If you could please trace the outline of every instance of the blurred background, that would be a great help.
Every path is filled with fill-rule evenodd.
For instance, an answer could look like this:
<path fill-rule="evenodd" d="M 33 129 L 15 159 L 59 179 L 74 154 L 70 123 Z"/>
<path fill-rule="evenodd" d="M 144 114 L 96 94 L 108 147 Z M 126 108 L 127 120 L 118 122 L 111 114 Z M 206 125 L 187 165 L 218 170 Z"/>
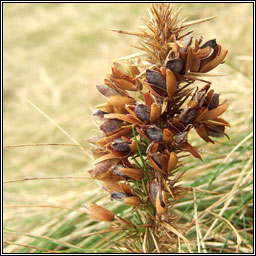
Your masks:
<path fill-rule="evenodd" d="M 87 248 L 80 237 L 85 232 L 89 222 L 82 212 L 51 207 L 64 207 L 83 210 L 80 204 L 94 201 L 103 196 L 99 194 L 95 181 L 83 179 L 92 165 L 86 140 L 96 133 L 91 117 L 95 105 L 105 102 L 103 98 L 96 92 L 95 85 L 103 83 L 105 73 L 110 71 L 113 60 L 137 52 L 131 45 L 137 44 L 139 39 L 115 33 L 107 30 L 113 28 L 136 31 L 142 23 L 140 16 L 147 16 L 148 3 L 124 3 L 120 4 L 104 3 L 27 3 L 4 3 L 4 32 L 3 37 L 4 49 L 4 82 L 3 87 L 4 125 L 3 130 L 4 146 L 27 144 L 72 144 L 76 141 L 86 147 L 82 149 L 74 146 L 42 146 L 5 147 L 3 155 L 4 165 L 4 181 L 41 177 L 80 177 L 82 178 L 29 180 L 4 184 L 4 210 L 5 252 L 42 252 L 54 250 L 64 245 L 71 251 L 78 250 L 62 244 L 59 241 L 75 244 L 80 248 Z M 218 67 L 213 73 L 224 73 L 225 76 L 210 79 L 213 83 L 213 87 L 221 96 L 221 101 L 227 98 L 230 102 L 230 107 L 223 116 L 232 126 L 226 130 L 230 137 L 230 151 L 225 150 L 226 155 L 244 138 L 252 133 L 253 55 L 253 3 L 183 3 L 180 18 L 186 17 L 190 20 L 216 15 L 220 15 L 214 20 L 195 26 L 195 37 L 203 36 L 205 41 L 215 38 L 222 47 L 229 50 L 225 64 Z M 220 144 L 207 146 L 201 141 L 201 148 L 214 151 L 214 147 L 222 148 L 227 139 L 220 139 Z M 252 149 L 243 157 L 244 165 L 251 158 Z M 174 3 L 174 9 L 178 9 L 182 4 Z M 66 134 L 58 128 L 56 124 L 65 130 Z M 39 236 L 45 236 L 53 238 L 48 240 Z M 54 242 L 53 237 L 60 240 Z"/>

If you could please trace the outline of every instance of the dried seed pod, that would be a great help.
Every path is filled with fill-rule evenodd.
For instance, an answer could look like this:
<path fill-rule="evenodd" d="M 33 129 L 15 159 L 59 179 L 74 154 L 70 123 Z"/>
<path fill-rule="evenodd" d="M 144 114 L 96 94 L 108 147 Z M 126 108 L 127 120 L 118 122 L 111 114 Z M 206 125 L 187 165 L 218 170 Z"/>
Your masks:
<path fill-rule="evenodd" d="M 150 111 L 150 123 L 154 123 L 160 118 L 161 114 L 161 108 L 155 103 L 154 102 L 151 106 Z"/>
<path fill-rule="evenodd" d="M 227 110 L 227 109 L 229 105 L 227 100 L 225 100 L 222 104 L 218 105 L 219 106 L 215 108 L 208 111 L 207 112 L 202 118 L 201 120 L 204 121 L 214 119 L 218 117 Z"/>
<path fill-rule="evenodd" d="M 135 109 L 135 113 L 137 117 L 141 119 L 143 121 L 147 121 L 147 123 L 150 119 L 150 107 L 142 104 L 137 104 L 139 105 L 136 105 Z"/>
<path fill-rule="evenodd" d="M 192 35 L 188 35 L 186 36 L 182 39 L 182 40 L 178 42 L 180 46 L 179 51 L 182 52 L 186 52 L 188 47 L 189 46 L 191 45 L 193 37 Z"/>
<path fill-rule="evenodd" d="M 129 143 L 123 139 L 114 139 L 114 143 L 113 141 L 107 148 L 112 154 L 118 157 L 124 157 L 128 156 L 131 152 L 131 150 L 129 146 Z"/>
<path fill-rule="evenodd" d="M 120 171 L 120 168 L 124 167 L 121 165 L 116 165 L 112 170 L 113 175 L 116 176 L 117 180 L 127 180 L 131 178 L 124 173 Z M 114 181 L 114 178 L 113 179 Z"/>
<path fill-rule="evenodd" d="M 104 148 L 98 147 L 91 147 L 91 152 L 93 156 L 94 159 L 96 159 L 103 156 L 104 155 L 108 154 L 107 153 Z"/>
<path fill-rule="evenodd" d="M 182 145 L 186 143 L 187 143 L 187 136 L 188 132 L 186 131 L 184 132 L 182 132 L 175 135 L 174 138 L 173 145 L 178 146 Z"/>
<path fill-rule="evenodd" d="M 208 136 L 219 138 L 220 137 L 222 137 L 226 134 L 224 133 L 225 127 L 223 126 L 219 126 L 215 125 L 217 126 L 211 125 L 206 125 L 206 128 Z"/>
<path fill-rule="evenodd" d="M 217 45 L 216 40 L 217 39 L 213 39 L 211 40 L 210 40 L 205 43 L 200 47 L 201 49 L 205 48 L 209 46 L 214 49 Z"/>
<path fill-rule="evenodd" d="M 213 143 L 215 142 L 211 140 L 208 135 L 206 127 L 204 123 L 199 123 L 196 127 L 196 131 L 199 136 L 204 140 L 207 142 L 209 142 Z"/>
<path fill-rule="evenodd" d="M 173 98 L 173 97 L 175 94 L 177 86 L 176 80 L 175 76 L 171 70 L 167 69 L 166 72 L 166 79 L 167 91 L 168 97 L 171 101 Z"/>
<path fill-rule="evenodd" d="M 120 93 L 114 89 L 106 85 L 97 85 L 96 87 L 100 93 L 104 96 L 108 98 L 112 96 L 119 95 L 120 97 Z"/>
<path fill-rule="evenodd" d="M 169 143 L 173 142 L 174 138 L 174 137 L 170 130 L 166 129 L 164 129 L 163 132 L 163 140 L 165 143 Z"/>
<path fill-rule="evenodd" d="M 151 201 L 154 206 L 156 205 L 156 201 L 157 195 L 160 189 L 160 185 L 158 183 L 156 179 L 148 183 L 148 190 L 149 196 Z"/>
<path fill-rule="evenodd" d="M 113 172 L 121 177 L 126 180 L 132 179 L 133 180 L 140 180 L 144 177 L 144 173 L 143 170 L 136 168 L 126 168 L 125 166 L 121 165 L 117 165 L 113 170 Z"/>
<path fill-rule="evenodd" d="M 150 199 L 152 203 L 156 208 L 158 214 L 160 215 L 165 213 L 167 209 L 166 205 L 167 201 L 166 194 L 164 190 L 163 192 L 160 183 L 156 180 L 158 179 L 155 179 L 149 183 L 148 184 L 148 191 Z"/>
<path fill-rule="evenodd" d="M 103 221 L 110 222 L 114 221 L 115 217 L 114 213 L 98 205 L 93 203 L 94 204 L 84 204 L 84 206 L 87 211 L 87 212 L 90 216 L 90 218 L 96 221 Z"/>
<path fill-rule="evenodd" d="M 159 172 L 163 174 L 167 174 L 167 168 L 169 156 L 168 156 L 164 154 L 159 153 L 161 152 L 157 152 L 147 156 L 149 162 L 154 169 Z"/>
<path fill-rule="evenodd" d="M 168 174 L 171 174 L 172 170 L 176 168 L 174 167 L 176 167 L 178 162 L 178 158 L 176 154 L 177 153 L 171 152 L 169 157 L 168 166 Z"/>
<path fill-rule="evenodd" d="M 213 49 L 209 46 L 205 47 L 207 48 L 201 48 L 199 49 L 195 52 L 193 52 L 193 59 L 196 59 L 203 60 L 208 58 L 213 54 L 214 50 L 215 49 Z"/>
<path fill-rule="evenodd" d="M 106 174 L 109 170 L 112 165 L 117 161 L 114 160 L 107 160 L 103 161 L 95 165 L 95 167 L 91 172 L 92 177 L 98 179 L 103 179 L 106 175 Z"/>
<path fill-rule="evenodd" d="M 210 71 L 216 67 L 223 62 L 226 56 L 228 51 L 226 50 L 224 51 L 223 51 L 217 56 L 212 60 L 207 63 L 200 68 L 200 72 L 202 73 L 206 73 Z"/>
<path fill-rule="evenodd" d="M 127 197 L 123 199 L 123 203 L 127 205 L 129 205 L 135 207 L 139 207 L 139 206 L 141 203 L 141 201 L 139 197 L 135 196 L 130 196 L 132 197 Z"/>
<path fill-rule="evenodd" d="M 145 103 L 147 106 L 151 106 L 154 102 L 154 98 L 153 97 L 149 92 L 146 92 L 143 94 Z"/>
<path fill-rule="evenodd" d="M 191 145 L 192 144 L 186 143 L 185 144 L 185 149 L 189 152 L 195 157 L 201 160 L 202 161 L 203 161 L 199 153 L 196 148 Z"/>
<path fill-rule="evenodd" d="M 154 126 L 150 126 L 145 130 L 146 134 L 151 141 L 159 141 L 159 142 L 163 141 L 163 131 L 159 128 L 157 126 L 153 125 Z"/>
<path fill-rule="evenodd" d="M 93 116 L 94 121 L 96 125 L 99 125 L 102 121 L 104 117 L 105 114 L 107 114 L 107 112 L 102 111 L 98 109 L 99 110 L 94 111 Z"/>
<path fill-rule="evenodd" d="M 101 186 L 99 187 L 101 187 L 108 192 L 111 191 L 119 192 L 123 192 L 123 190 L 118 181 L 112 180 L 100 180 L 98 184 Z"/>
<path fill-rule="evenodd" d="M 121 120 L 114 119 L 110 119 L 105 121 L 101 124 L 100 129 L 108 136 L 120 129 L 122 127 L 123 123 Z"/>
<path fill-rule="evenodd" d="M 109 193 L 111 194 L 111 199 L 119 201 L 127 205 L 130 205 L 134 207 L 138 207 L 140 204 L 140 198 L 137 197 L 126 193 L 113 192 Z"/>
<path fill-rule="evenodd" d="M 166 65 L 166 68 L 169 69 L 174 72 L 179 74 L 183 74 L 184 73 L 185 63 L 183 59 L 172 59 L 174 60 L 169 60 Z"/>
<path fill-rule="evenodd" d="M 147 68 L 146 74 L 146 78 L 147 82 L 161 88 L 161 89 L 166 90 L 166 81 L 165 79 L 159 72 L 148 69 Z"/>
<path fill-rule="evenodd" d="M 166 204 L 167 200 L 166 193 L 165 191 L 160 191 L 162 190 L 158 191 L 156 199 L 156 206 L 157 214 L 159 214 L 160 215 L 165 213 L 167 209 Z"/>
<path fill-rule="evenodd" d="M 196 109 L 190 108 L 188 108 L 182 112 L 179 117 L 179 122 L 183 124 L 185 126 L 187 126 L 189 124 L 193 123 L 193 122 L 195 119 L 197 115 L 198 110 Z"/>
<path fill-rule="evenodd" d="M 212 98 L 209 104 L 208 109 L 210 110 L 218 107 L 219 103 L 219 94 L 214 94 L 213 93 Z"/>

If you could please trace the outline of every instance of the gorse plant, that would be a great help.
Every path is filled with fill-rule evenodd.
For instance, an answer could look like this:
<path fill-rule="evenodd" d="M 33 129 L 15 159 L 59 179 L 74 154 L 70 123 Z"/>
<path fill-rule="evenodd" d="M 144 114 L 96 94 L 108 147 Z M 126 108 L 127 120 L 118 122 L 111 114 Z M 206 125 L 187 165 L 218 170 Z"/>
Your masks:
<path fill-rule="evenodd" d="M 106 103 L 99 105 L 93 115 L 94 119 L 100 130 L 100 136 L 89 139 L 94 160 L 95 168 L 89 171 L 92 177 L 100 182 L 104 190 L 109 192 L 111 199 L 133 207 L 132 214 L 126 218 L 118 216 L 106 209 L 95 204 L 85 205 L 92 219 L 99 221 L 106 221 L 113 222 L 113 230 L 119 230 L 125 233 L 125 239 L 120 240 L 119 245 L 132 252 L 171 252 L 175 249 L 178 239 L 183 240 L 190 251 L 189 241 L 184 235 L 188 225 L 180 224 L 179 217 L 173 213 L 172 209 L 175 204 L 189 189 L 178 184 L 185 171 L 180 171 L 183 158 L 194 157 L 202 159 L 197 149 L 188 142 L 188 135 L 193 128 L 204 141 L 214 143 L 213 138 L 227 136 L 224 128 L 230 124 L 219 116 L 228 109 L 228 101 L 220 101 L 220 95 L 210 88 L 211 83 L 203 78 L 208 76 L 207 72 L 212 70 L 224 61 L 227 53 L 215 40 L 194 39 L 192 30 L 183 32 L 191 26 L 210 20 L 214 17 L 188 22 L 178 19 L 179 11 L 173 13 L 170 5 L 166 3 L 155 3 L 150 10 L 150 19 L 144 19 L 146 25 L 138 32 L 115 30 L 120 33 L 137 36 L 141 39 L 140 45 L 135 47 L 143 52 L 129 58 L 124 58 L 126 63 L 113 63 L 112 73 L 107 75 L 103 85 L 97 85 L 98 91 L 107 98 Z"/>

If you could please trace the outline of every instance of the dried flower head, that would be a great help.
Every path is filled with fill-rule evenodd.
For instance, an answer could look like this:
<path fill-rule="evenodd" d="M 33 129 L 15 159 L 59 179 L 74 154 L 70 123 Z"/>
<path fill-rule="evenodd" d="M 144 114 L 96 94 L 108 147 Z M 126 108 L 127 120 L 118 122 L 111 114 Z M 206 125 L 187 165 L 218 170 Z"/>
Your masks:
<path fill-rule="evenodd" d="M 150 9 L 151 19 L 144 19 L 146 26 L 138 32 L 115 30 L 120 33 L 137 36 L 142 40 L 138 47 L 145 54 L 139 59 L 131 59 L 126 63 L 114 63 L 111 73 L 106 76 L 103 84 L 97 86 L 98 91 L 107 98 L 105 103 L 98 106 L 93 115 L 95 122 L 99 128 L 99 136 L 90 139 L 95 167 L 89 172 L 93 178 L 99 180 L 104 188 L 109 194 L 111 199 L 131 206 L 140 213 L 143 224 L 151 227 L 151 239 L 147 229 L 136 229 L 139 225 L 135 219 L 132 225 L 134 232 L 141 232 L 144 241 L 149 240 L 150 246 L 142 243 L 142 252 L 168 252 L 177 237 L 185 239 L 182 233 L 186 228 L 180 226 L 170 210 L 174 204 L 187 190 L 180 185 L 176 184 L 183 176 L 178 170 L 181 165 L 180 158 L 184 157 L 184 151 L 195 157 L 202 159 L 197 149 L 188 142 L 188 134 L 193 128 L 204 141 L 214 143 L 212 138 L 226 136 L 225 127 L 230 124 L 220 117 L 228 107 L 227 99 L 220 104 L 220 95 L 214 92 L 210 87 L 211 83 L 201 77 L 223 62 L 227 53 L 214 39 L 206 41 L 193 39 L 193 31 L 184 32 L 189 26 L 210 20 L 214 17 L 188 22 L 178 20 L 179 10 L 173 14 L 170 4 L 156 3 Z M 91 218 L 98 220 L 113 221 L 114 215 L 101 207 L 90 204 Z M 126 240 L 125 246 L 130 249 L 130 240 Z M 198 81 L 198 88 L 193 86 L 194 81 Z M 199 88 L 202 83 L 203 87 Z"/>

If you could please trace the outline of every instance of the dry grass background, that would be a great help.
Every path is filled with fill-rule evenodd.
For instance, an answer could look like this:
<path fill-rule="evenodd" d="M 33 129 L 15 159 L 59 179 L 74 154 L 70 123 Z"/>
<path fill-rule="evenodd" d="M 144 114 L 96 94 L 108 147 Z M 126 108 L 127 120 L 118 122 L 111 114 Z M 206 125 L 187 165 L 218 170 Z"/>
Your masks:
<path fill-rule="evenodd" d="M 29 100 L 63 129 L 81 145 L 86 145 L 86 139 L 95 133 L 91 117 L 93 107 L 105 100 L 96 92 L 95 85 L 102 83 L 105 75 L 110 69 L 113 59 L 137 52 L 128 45 L 137 43 L 135 38 L 110 32 L 104 28 L 120 28 L 134 31 L 142 23 L 138 16 L 146 16 L 148 4 L 124 3 L 120 4 L 84 3 L 79 4 L 63 3 L 36 3 L 30 4 L 4 3 L 4 80 L 3 93 L 4 116 L 3 145 L 50 143 L 74 144 L 75 143 L 27 101 Z M 53 237 L 56 230 L 69 220 L 75 229 L 69 236 L 62 236 L 61 241 L 72 243 L 72 239 L 86 233 L 87 218 L 81 212 L 71 211 L 63 215 L 66 210 L 46 207 L 24 207 L 33 205 L 42 206 L 57 206 L 81 209 L 81 203 L 101 197 L 94 181 L 83 179 L 91 165 L 86 146 L 83 152 L 79 147 L 65 146 L 26 146 L 28 147 L 5 148 L 3 157 L 4 163 L 4 181 L 36 177 L 78 176 L 82 179 L 62 179 L 21 181 L 4 185 L 4 200 L 5 252 L 34 252 L 38 250 L 25 246 L 33 246 L 33 239 L 25 234 Z M 229 53 L 225 65 L 220 66 L 215 73 L 224 73 L 228 75 L 212 79 L 214 88 L 222 95 L 221 99 L 230 98 L 230 106 L 223 118 L 230 121 L 232 127 L 228 130 L 233 148 L 245 137 L 252 132 L 253 105 L 252 98 L 252 83 L 253 69 L 252 65 L 253 41 L 253 4 L 245 3 L 184 3 L 181 17 L 187 17 L 194 19 L 220 14 L 217 19 L 197 26 L 195 30 L 200 31 L 196 36 L 204 35 L 205 40 L 216 38 L 224 48 L 229 48 Z M 187 172 L 187 179 L 197 175 L 205 175 L 211 166 L 197 169 L 192 169 Z M 248 163 L 248 176 L 252 170 L 252 149 L 243 156 L 243 166 Z M 223 148 L 225 144 L 207 145 L 201 142 L 201 149 L 214 152 L 214 148 Z M 236 175 L 241 170 L 233 168 L 232 172 Z M 219 139 L 220 143 L 226 143 L 226 139 Z M 175 3 L 174 6 L 176 10 L 181 4 Z M 223 161 L 227 153 L 218 160 Z M 237 156 L 233 153 L 230 159 Z"/>

